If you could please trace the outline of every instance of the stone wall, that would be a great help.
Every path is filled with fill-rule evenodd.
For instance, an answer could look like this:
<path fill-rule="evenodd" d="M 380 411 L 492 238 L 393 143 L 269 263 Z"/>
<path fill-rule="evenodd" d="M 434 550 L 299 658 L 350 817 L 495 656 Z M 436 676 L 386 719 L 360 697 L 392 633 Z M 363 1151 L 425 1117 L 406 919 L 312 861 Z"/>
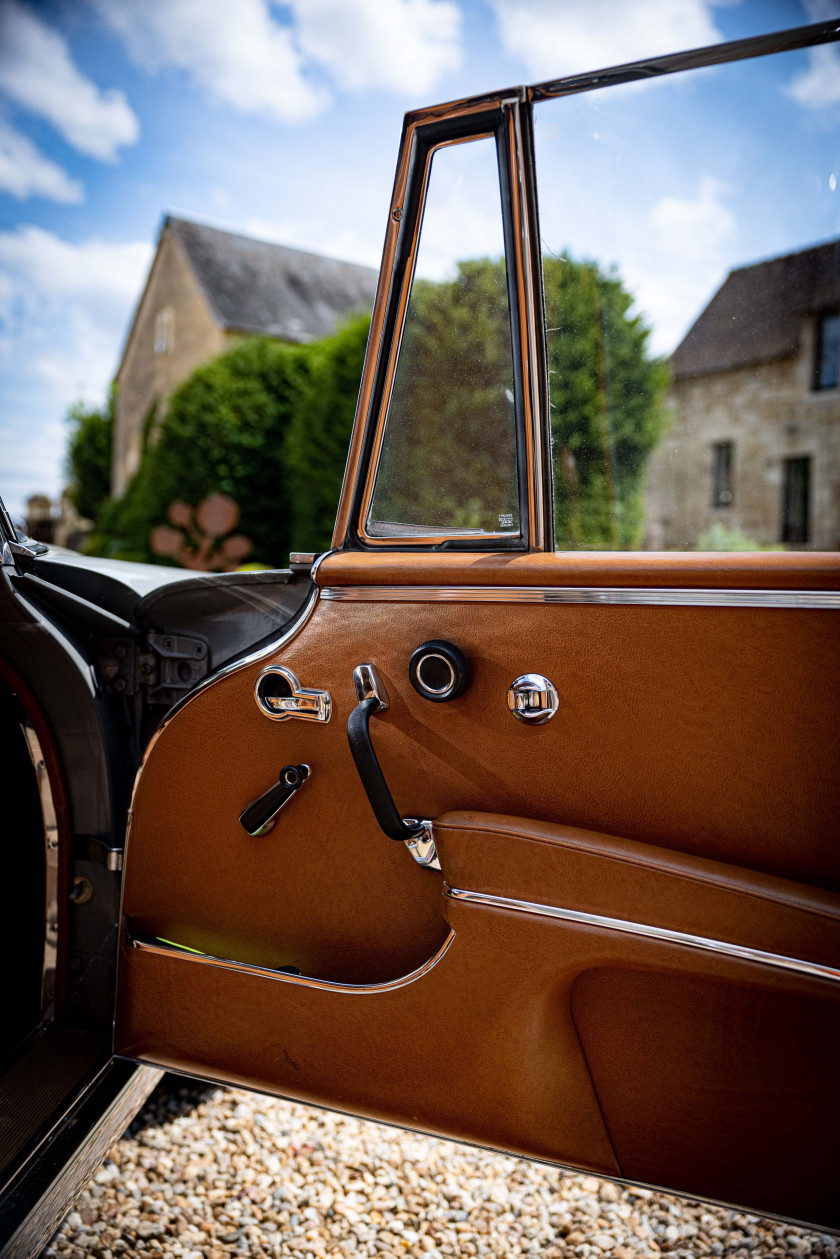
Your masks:
<path fill-rule="evenodd" d="M 670 392 L 671 427 L 649 463 L 646 486 L 646 545 L 651 549 L 693 549 L 699 536 L 718 520 L 729 529 L 738 529 L 763 546 L 781 543 L 784 460 L 805 455 L 811 458 L 810 535 L 807 550 L 840 550 L 840 389 L 817 391 L 811 389 L 814 327 L 808 323 L 798 356 L 746 368 L 676 380 Z M 712 447 L 716 442 L 734 442 L 732 502 L 726 507 L 712 507 Z"/>
<path fill-rule="evenodd" d="M 143 428 L 152 406 L 157 402 L 159 419 L 173 390 L 200 365 L 227 349 L 227 335 L 217 323 L 178 242 L 169 231 L 163 230 L 146 288 L 141 299 L 117 376 L 116 416 L 112 476 L 112 494 L 120 496 L 139 466 L 142 450 Z M 155 348 L 156 333 L 167 332 L 165 349 Z M 159 318 L 167 310 L 172 317 Z"/>

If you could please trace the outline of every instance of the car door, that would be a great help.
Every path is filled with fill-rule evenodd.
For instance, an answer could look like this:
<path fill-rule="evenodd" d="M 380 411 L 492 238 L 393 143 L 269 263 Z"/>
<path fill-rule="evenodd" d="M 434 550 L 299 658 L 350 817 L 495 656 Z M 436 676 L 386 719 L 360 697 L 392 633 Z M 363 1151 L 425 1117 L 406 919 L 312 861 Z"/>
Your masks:
<path fill-rule="evenodd" d="M 837 1228 L 839 1224 L 840 879 L 837 669 L 840 662 L 840 563 L 836 552 L 808 550 L 643 550 L 638 543 L 642 457 L 626 436 L 630 403 L 614 409 L 596 470 L 579 434 L 565 446 L 559 408 L 594 381 L 596 419 L 639 329 L 623 304 L 622 341 L 608 329 L 609 276 L 585 266 L 570 273 L 598 299 L 590 363 L 559 367 L 557 326 L 545 317 L 534 136 L 540 109 L 569 107 L 568 152 L 574 147 L 573 105 L 586 91 L 651 93 L 650 79 L 711 74 L 716 95 L 760 53 L 796 55 L 836 35 L 829 25 L 408 114 L 389 214 L 380 284 L 332 551 L 314 564 L 308 601 L 274 643 L 213 674 L 170 713 L 148 747 L 132 798 L 124 883 L 115 1049 L 128 1058 L 596 1172 Z M 596 178 L 557 195 L 557 204 L 600 194 Z M 653 459 L 678 438 L 679 417 L 647 449 Z M 545 281 L 550 314 L 572 309 L 571 289 L 562 302 Z M 637 96 L 642 108 L 669 125 L 660 98 Z M 650 389 L 661 360 L 640 349 Z M 731 98 L 742 111 L 754 91 L 744 79 Z"/>

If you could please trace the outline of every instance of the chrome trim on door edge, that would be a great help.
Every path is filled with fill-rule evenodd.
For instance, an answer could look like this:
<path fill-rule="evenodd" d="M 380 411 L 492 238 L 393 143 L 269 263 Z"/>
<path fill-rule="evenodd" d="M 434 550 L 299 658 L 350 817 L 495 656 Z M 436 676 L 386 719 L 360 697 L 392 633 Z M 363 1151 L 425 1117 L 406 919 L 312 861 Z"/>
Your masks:
<path fill-rule="evenodd" d="M 402 603 L 461 602 L 588 604 L 650 606 L 749 607 L 840 610 L 840 591 L 814 591 L 746 589 L 548 587 L 460 586 L 407 586 L 332 586 L 321 589 L 321 599 L 338 602 L 398 602 Z"/>
<path fill-rule="evenodd" d="M 674 930 L 586 912 L 466 890 L 444 884 L 443 894 L 452 900 L 498 909 L 564 921 L 681 945 L 738 959 L 840 983 L 840 968 L 828 966 L 766 952 L 742 945 L 700 937 Z"/>
<path fill-rule="evenodd" d="M 451 930 L 441 946 L 434 955 L 414 971 L 390 981 L 368 984 L 345 984 L 223 958 L 169 942 L 132 930 L 126 920 L 125 925 L 125 939 L 129 947 L 144 953 L 168 957 L 177 956 L 198 965 L 206 965 L 287 983 L 345 994 L 368 994 L 389 992 L 414 982 L 429 972 L 445 955 L 455 937 L 455 932 Z"/>

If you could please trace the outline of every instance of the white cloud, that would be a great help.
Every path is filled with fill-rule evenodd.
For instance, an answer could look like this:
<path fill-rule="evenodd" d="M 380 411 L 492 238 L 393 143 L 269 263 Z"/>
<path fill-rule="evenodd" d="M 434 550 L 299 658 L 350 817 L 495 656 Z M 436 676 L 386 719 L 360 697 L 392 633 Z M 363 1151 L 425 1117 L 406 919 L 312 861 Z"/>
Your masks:
<path fill-rule="evenodd" d="M 66 42 L 58 32 L 48 26 L 29 8 L 17 0 L 3 0 L 0 4 L 0 89 L 19 105 L 49 121 L 79 151 L 102 160 L 114 160 L 119 146 L 134 143 L 139 136 L 139 124 L 123 93 L 117 89 L 103 90 L 82 74 L 72 60 Z"/>
<path fill-rule="evenodd" d="M 554 78 L 647 57 L 715 43 L 723 38 L 714 23 L 711 10 L 716 0 L 598 0 L 597 7 L 589 0 L 488 0 L 495 12 L 500 35 L 505 49 L 523 63 L 533 79 Z"/>
<path fill-rule="evenodd" d="M 659 243 L 662 248 L 682 257 L 709 257 L 717 253 L 721 247 L 733 234 L 736 228 L 736 217 L 722 200 L 727 190 L 720 180 L 706 175 L 700 182 L 698 195 L 693 200 L 666 195 L 658 201 L 651 212 L 651 221 L 659 236 Z"/>
<path fill-rule="evenodd" d="M 808 50 L 808 68 L 794 78 L 788 90 L 790 95 L 801 105 L 807 108 L 822 109 L 837 105 L 840 101 L 840 52 L 836 45 L 821 45 Z"/>
<path fill-rule="evenodd" d="M 150 71 L 171 66 L 186 72 L 196 84 L 216 98 L 246 113 L 264 113 L 291 120 L 306 118 L 318 112 L 324 103 L 322 94 L 303 78 L 299 55 L 294 46 L 291 31 L 274 20 L 266 0 L 156 0 L 92 0 L 103 20 L 123 39 L 132 58 Z"/>
<path fill-rule="evenodd" d="M 0 490 L 13 508 L 20 511 L 27 494 L 38 491 L 56 494 L 62 486 L 66 434 L 61 420 L 68 406 L 78 399 L 101 403 L 115 369 L 123 337 L 151 258 L 152 246 L 146 242 L 113 243 L 93 240 L 75 244 L 37 226 L 22 225 L 12 231 L 0 232 L 0 373 L 5 433 L 0 481 Z"/>
<path fill-rule="evenodd" d="M 458 69 L 461 64 L 460 29 L 461 15 L 457 5 L 449 0 L 291 0 L 297 23 L 297 37 L 303 54 L 325 68 L 339 85 L 355 90 L 383 88 L 399 92 L 428 92 L 443 74 Z"/>
<path fill-rule="evenodd" d="M 705 176 L 700 179 L 697 195 L 692 198 L 665 196 L 658 200 L 649 213 L 650 232 L 643 235 L 634 232 L 634 247 L 628 251 L 620 269 L 653 330 L 652 347 L 656 353 L 671 352 L 724 277 L 737 231 L 737 218 L 725 201 L 728 189 L 717 178 Z"/>
<path fill-rule="evenodd" d="M 38 194 L 58 202 L 79 203 L 84 199 L 82 184 L 70 177 L 64 169 L 49 159 L 26 137 L 10 125 L 0 120 L 0 191 L 7 192 L 21 200 Z"/>
<path fill-rule="evenodd" d="M 0 299 L 0 318 L 8 318 L 10 304 L 20 303 L 27 310 L 71 303 L 77 311 L 84 310 L 95 323 L 110 324 L 116 318 L 127 318 L 132 304 L 136 299 L 153 249 L 146 241 L 116 244 L 94 240 L 77 244 L 67 241 L 38 226 L 23 224 L 12 231 L 0 232 L 0 266 L 6 279 L 5 300 Z"/>
<path fill-rule="evenodd" d="M 322 218 L 290 219 L 278 221 L 255 217 L 247 220 L 242 230 L 256 238 L 374 268 L 379 269 L 382 251 L 381 233 L 376 233 L 381 223 L 373 223 L 369 232 L 365 234 L 348 225 L 336 225 L 335 216 L 327 214 Z"/>
<path fill-rule="evenodd" d="M 216 99 L 246 113 L 262 113 L 292 121 L 309 118 L 325 110 L 331 97 L 323 79 L 352 90 L 384 88 L 398 92 L 428 92 L 441 75 L 461 66 L 460 12 L 454 0 L 287 0 L 292 23 L 282 24 L 265 0 L 142 0 L 91 0 L 103 21 L 122 38 L 132 58 L 149 71 L 173 66 Z"/>

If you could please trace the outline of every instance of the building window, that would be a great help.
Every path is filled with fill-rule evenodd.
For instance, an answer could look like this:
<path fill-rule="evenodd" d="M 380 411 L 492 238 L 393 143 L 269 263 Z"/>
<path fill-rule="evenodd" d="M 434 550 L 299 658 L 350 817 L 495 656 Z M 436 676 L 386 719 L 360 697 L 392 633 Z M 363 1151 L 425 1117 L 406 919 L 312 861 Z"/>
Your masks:
<path fill-rule="evenodd" d="M 798 457 L 784 460 L 782 519 L 781 542 L 793 544 L 807 544 L 809 540 L 811 461 L 810 457 Z"/>
<path fill-rule="evenodd" d="M 733 502 L 733 465 L 734 443 L 729 441 L 715 443 L 712 447 L 712 506 L 718 508 L 731 506 Z"/>
<path fill-rule="evenodd" d="M 817 322 L 814 385 L 815 390 L 836 388 L 840 382 L 840 313 L 819 315 Z"/>
<path fill-rule="evenodd" d="M 170 306 L 158 312 L 155 319 L 154 340 L 154 350 L 156 354 L 162 354 L 171 353 L 174 347 L 174 311 Z"/>

